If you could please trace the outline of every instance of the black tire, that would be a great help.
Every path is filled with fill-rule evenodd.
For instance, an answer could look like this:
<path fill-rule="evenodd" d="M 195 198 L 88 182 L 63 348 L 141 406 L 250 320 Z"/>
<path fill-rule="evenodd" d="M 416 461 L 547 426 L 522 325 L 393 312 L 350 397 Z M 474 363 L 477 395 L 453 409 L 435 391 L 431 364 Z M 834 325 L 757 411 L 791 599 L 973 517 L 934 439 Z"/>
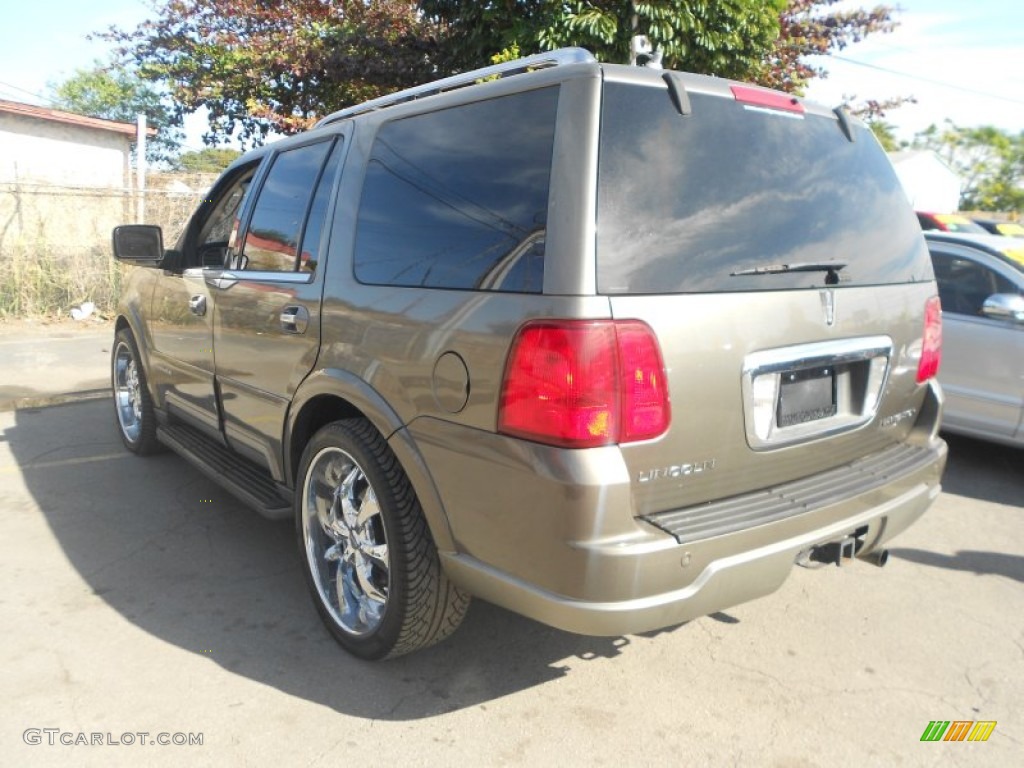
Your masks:
<path fill-rule="evenodd" d="M 126 327 L 117 331 L 111 357 L 111 376 L 116 422 L 123 444 L 136 455 L 147 455 L 158 452 L 161 448 L 156 437 L 157 424 L 147 380 L 132 332 Z"/>
<path fill-rule="evenodd" d="M 441 569 L 438 554 L 417 498 L 404 471 L 380 433 L 364 418 L 351 418 L 328 424 L 319 430 L 305 448 L 299 467 L 295 497 L 296 531 L 306 581 L 318 613 L 331 634 L 348 652 L 367 661 L 394 657 L 432 645 L 451 634 L 459 626 L 468 608 L 469 596 L 453 586 Z"/>

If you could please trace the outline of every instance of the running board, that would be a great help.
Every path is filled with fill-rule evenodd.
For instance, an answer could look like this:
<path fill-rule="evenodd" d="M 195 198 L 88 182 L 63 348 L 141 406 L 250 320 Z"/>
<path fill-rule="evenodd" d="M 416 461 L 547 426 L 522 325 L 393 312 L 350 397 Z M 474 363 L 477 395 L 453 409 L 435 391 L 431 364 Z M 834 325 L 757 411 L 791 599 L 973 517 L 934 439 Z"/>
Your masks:
<path fill-rule="evenodd" d="M 157 427 L 157 439 L 188 461 L 206 476 L 266 518 L 275 520 L 286 519 L 292 516 L 292 501 L 284 496 L 289 492 L 277 484 L 266 471 L 210 439 L 201 432 L 191 427 L 176 423 Z"/>

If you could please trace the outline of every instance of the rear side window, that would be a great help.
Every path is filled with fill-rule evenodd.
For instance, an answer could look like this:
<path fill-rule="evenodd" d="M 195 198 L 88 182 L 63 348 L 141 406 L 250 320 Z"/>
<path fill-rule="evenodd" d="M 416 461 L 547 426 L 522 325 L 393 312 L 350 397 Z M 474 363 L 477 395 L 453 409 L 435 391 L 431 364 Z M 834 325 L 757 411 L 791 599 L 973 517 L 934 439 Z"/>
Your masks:
<path fill-rule="evenodd" d="M 598 287 L 605 294 L 753 291 L 821 287 L 829 275 L 825 271 L 736 276 L 732 273 L 759 267 L 828 261 L 847 263 L 839 273 L 839 285 L 867 285 L 931 280 L 931 269 L 921 230 L 887 158 L 868 131 L 854 125 L 856 141 L 848 141 L 834 120 L 746 107 L 730 98 L 691 93 L 692 113 L 681 117 L 664 88 L 642 87 L 610 82 L 605 84 L 599 162 L 598 223 Z"/>
<path fill-rule="evenodd" d="M 550 176 L 558 94 L 557 86 L 483 101 L 390 122 L 379 128 L 368 164 L 358 216 L 355 249 L 355 277 L 366 284 L 526 292 L 541 292 Z"/>
<path fill-rule="evenodd" d="M 326 141 L 281 152 L 275 159 L 268 175 L 260 190 L 249 225 L 243 249 L 247 271 L 295 271 L 297 263 L 299 239 L 308 208 L 331 142 Z"/>

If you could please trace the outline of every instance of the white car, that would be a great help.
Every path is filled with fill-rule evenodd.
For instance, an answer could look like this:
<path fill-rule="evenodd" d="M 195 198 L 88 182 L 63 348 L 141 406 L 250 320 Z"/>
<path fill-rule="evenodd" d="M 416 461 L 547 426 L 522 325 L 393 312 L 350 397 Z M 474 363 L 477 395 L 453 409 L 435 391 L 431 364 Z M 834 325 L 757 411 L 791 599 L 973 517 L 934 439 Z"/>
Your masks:
<path fill-rule="evenodd" d="M 931 255 L 943 310 L 943 350 L 939 379 L 946 396 L 942 427 L 946 431 L 1024 448 L 1024 239 L 987 235 L 926 232 L 925 236 Z"/>

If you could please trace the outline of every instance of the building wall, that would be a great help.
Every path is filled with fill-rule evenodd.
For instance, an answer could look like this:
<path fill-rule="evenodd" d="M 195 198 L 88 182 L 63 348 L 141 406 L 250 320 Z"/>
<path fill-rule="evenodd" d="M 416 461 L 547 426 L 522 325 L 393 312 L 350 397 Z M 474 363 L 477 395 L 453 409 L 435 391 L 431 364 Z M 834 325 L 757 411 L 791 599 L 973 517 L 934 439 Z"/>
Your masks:
<path fill-rule="evenodd" d="M 30 182 L 95 187 L 122 188 L 129 184 L 130 137 L 119 133 L 0 112 L 0 182 Z"/>
<path fill-rule="evenodd" d="M 894 168 L 907 196 L 915 210 L 940 213 L 950 213 L 958 210 L 960 197 L 960 178 L 932 153 L 923 152 L 894 162 Z"/>
<path fill-rule="evenodd" d="M 112 225 L 133 221 L 129 184 L 131 137 L 122 133 L 0 112 L 0 258 L 15 247 L 27 248 L 50 247 L 76 249 L 84 244 L 107 243 Z"/>

